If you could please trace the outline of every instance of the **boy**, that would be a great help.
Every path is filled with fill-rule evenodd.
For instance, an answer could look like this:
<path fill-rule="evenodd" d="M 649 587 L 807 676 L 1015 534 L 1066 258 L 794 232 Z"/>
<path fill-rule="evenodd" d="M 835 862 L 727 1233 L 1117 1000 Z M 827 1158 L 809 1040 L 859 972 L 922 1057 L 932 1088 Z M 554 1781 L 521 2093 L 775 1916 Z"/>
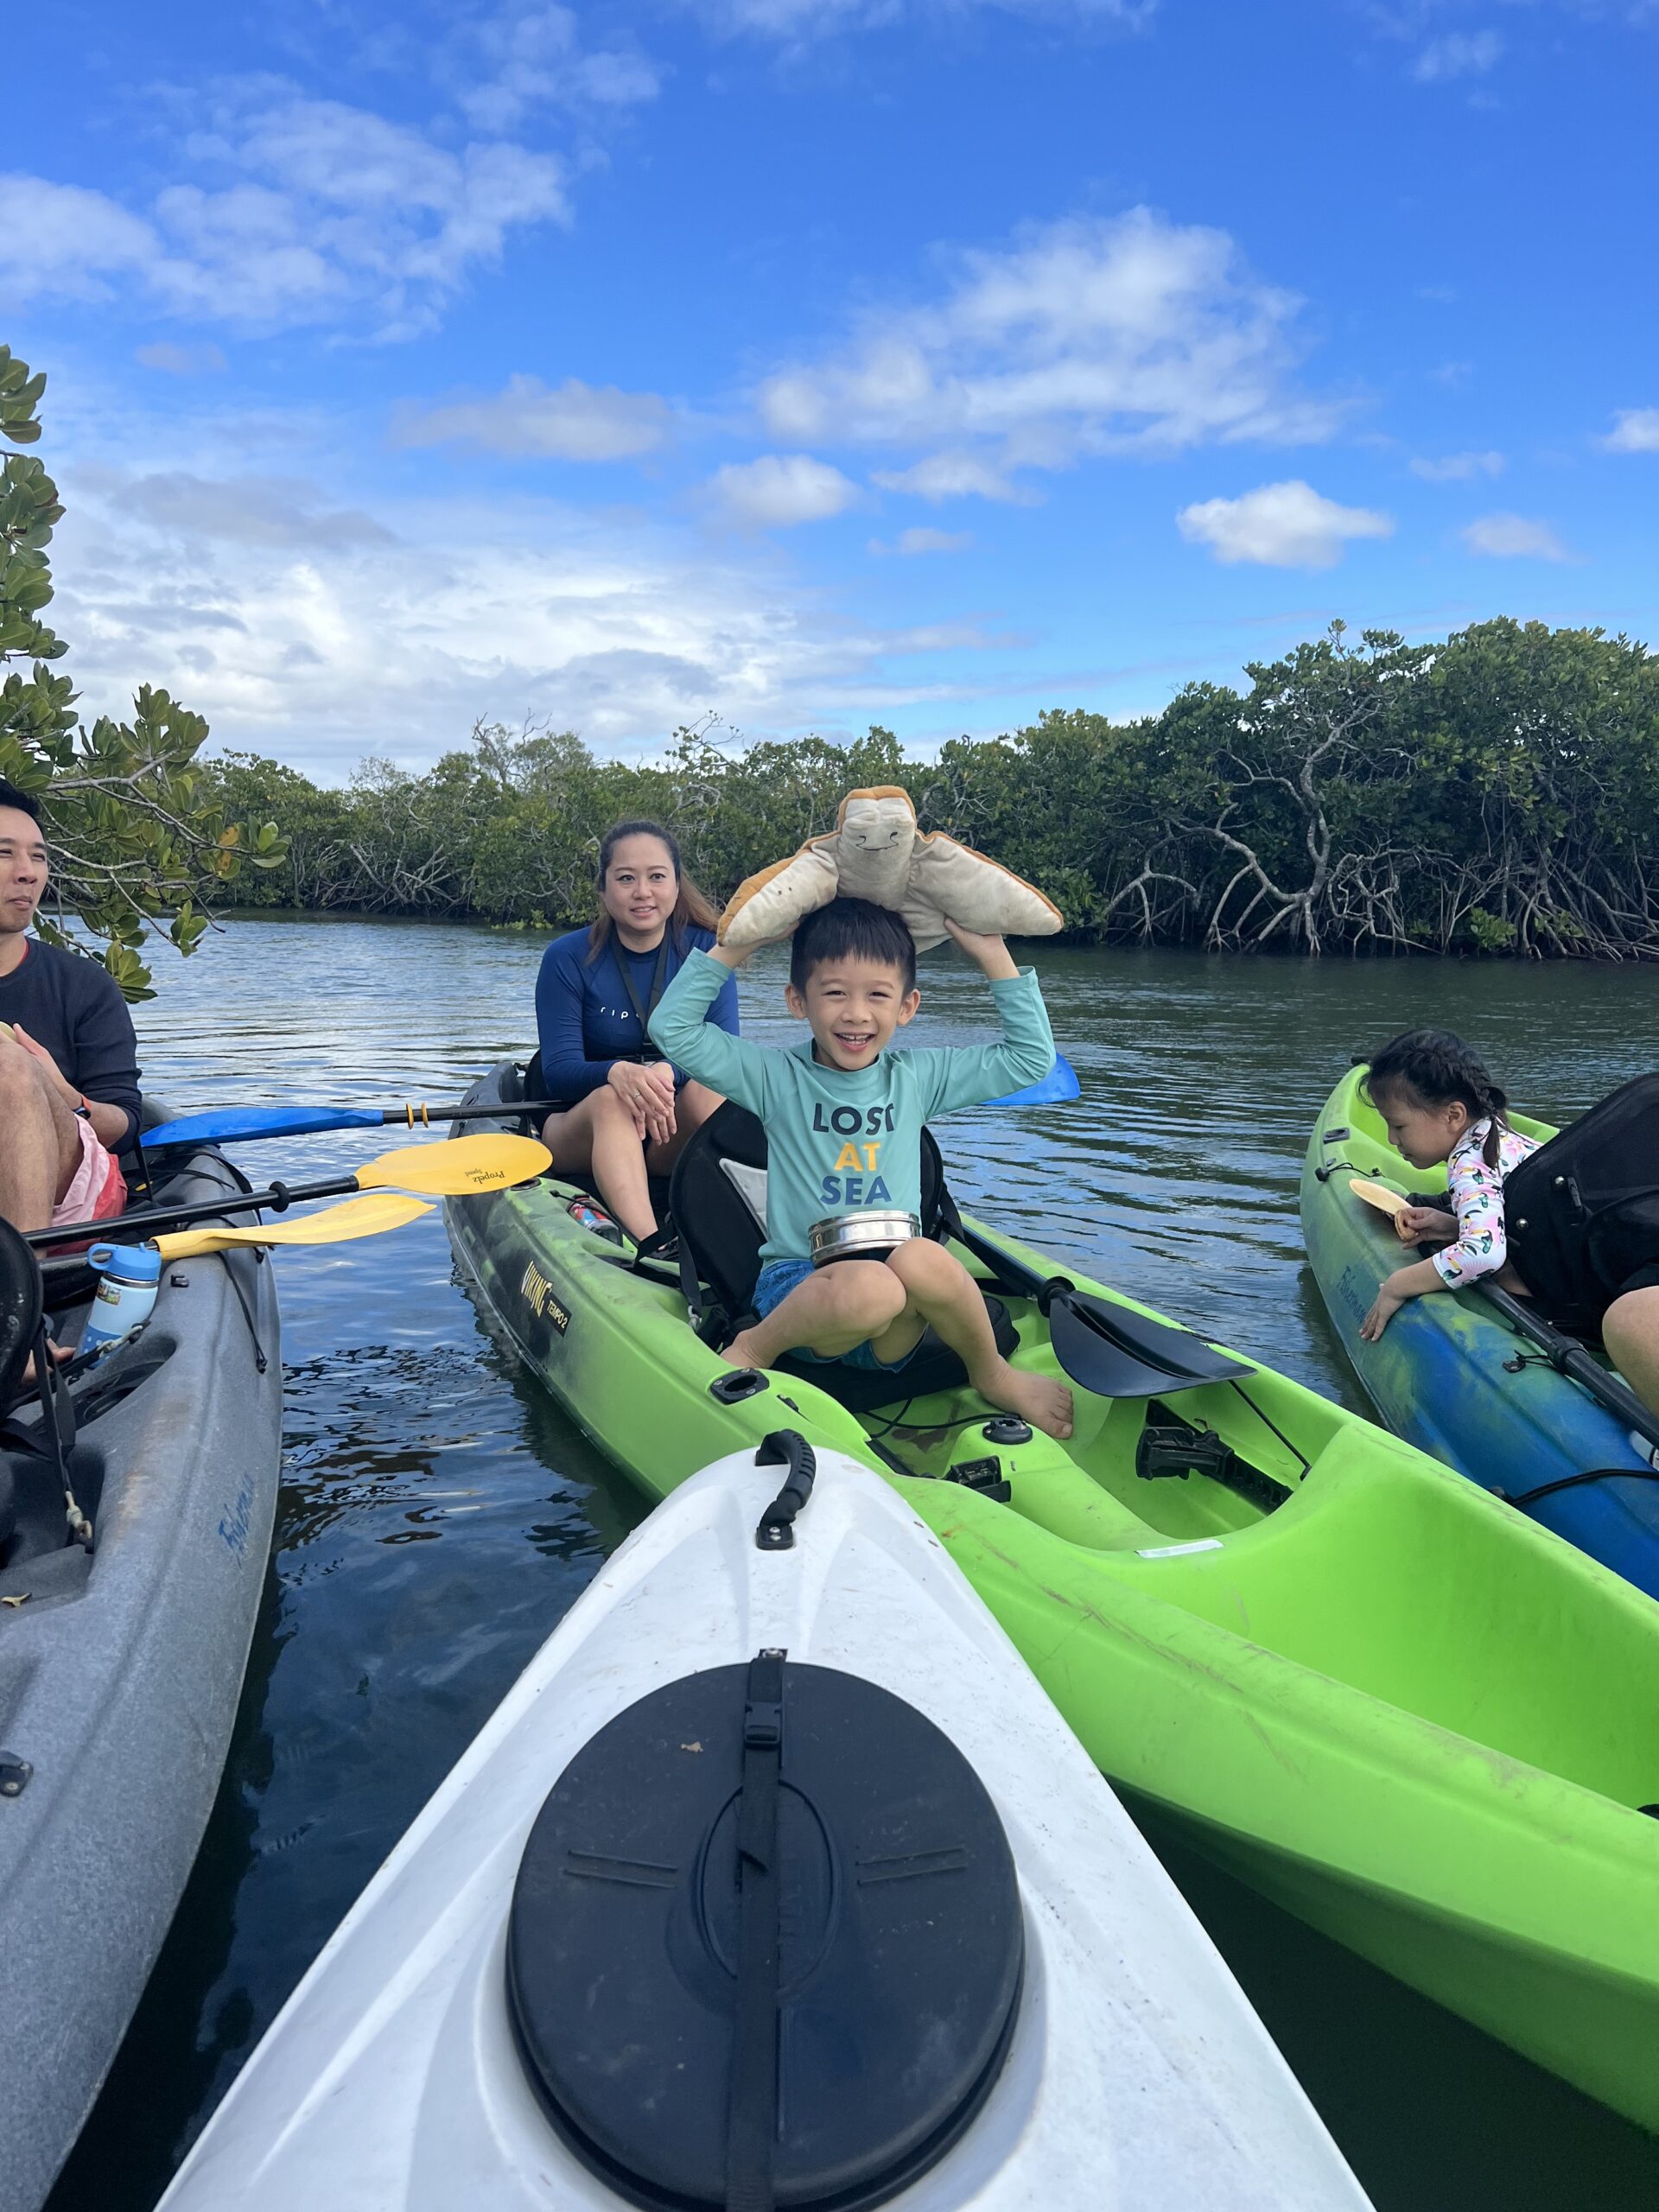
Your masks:
<path fill-rule="evenodd" d="M 997 1046 L 887 1052 L 887 1046 L 918 1010 L 914 940 L 899 915 L 863 900 L 839 898 L 805 918 L 794 933 L 787 1005 L 810 1029 L 810 1042 L 791 1051 L 766 1048 L 705 1023 L 706 1010 L 748 953 L 723 946 L 690 954 L 651 1019 L 650 1033 L 664 1055 L 700 1082 L 747 1107 L 764 1122 L 768 1142 L 767 1236 L 753 1300 L 758 1318 L 723 1353 L 734 1366 L 766 1367 L 791 1350 L 868 1369 L 903 1370 L 928 1325 L 962 1358 L 973 1387 L 988 1402 L 1062 1439 L 1072 1431 L 1071 1394 L 1057 1381 L 1014 1370 L 997 1351 L 980 1289 L 957 1260 L 938 1243 L 918 1237 L 899 1244 L 884 1261 L 846 1259 L 814 1269 L 808 1256 L 812 1224 L 868 1206 L 920 1215 L 920 1130 L 931 1114 L 985 1101 L 1040 1079 L 1054 1063 L 1052 1037 L 1034 972 L 1018 970 L 1002 939 L 946 926 L 990 982 L 1004 1033 Z"/>

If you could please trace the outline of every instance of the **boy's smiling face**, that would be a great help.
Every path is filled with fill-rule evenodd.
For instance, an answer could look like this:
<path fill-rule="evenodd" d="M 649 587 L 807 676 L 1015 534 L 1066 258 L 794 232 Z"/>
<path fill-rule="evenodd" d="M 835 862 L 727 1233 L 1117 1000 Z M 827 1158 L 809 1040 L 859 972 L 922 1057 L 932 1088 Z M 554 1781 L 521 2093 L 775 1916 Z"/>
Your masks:
<path fill-rule="evenodd" d="M 899 1027 L 907 1025 L 918 1009 L 921 994 L 913 988 L 906 989 L 903 970 L 896 964 L 850 954 L 825 960 L 816 965 L 801 990 L 791 984 L 786 988 L 786 1001 L 792 1014 L 810 1024 L 820 1061 L 849 1072 L 871 1067 Z"/>

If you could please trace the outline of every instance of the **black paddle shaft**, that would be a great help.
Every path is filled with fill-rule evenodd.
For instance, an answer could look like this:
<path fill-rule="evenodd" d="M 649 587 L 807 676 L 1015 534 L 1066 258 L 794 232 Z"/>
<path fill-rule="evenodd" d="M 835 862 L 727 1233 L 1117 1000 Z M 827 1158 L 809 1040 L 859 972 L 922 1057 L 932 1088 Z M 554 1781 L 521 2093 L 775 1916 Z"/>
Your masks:
<path fill-rule="evenodd" d="M 1659 1446 L 1659 1415 L 1648 1408 L 1622 1381 L 1605 1370 L 1586 1349 L 1555 1329 L 1528 1308 L 1525 1303 L 1494 1284 L 1482 1282 L 1477 1286 L 1482 1295 L 1513 1328 L 1539 1348 L 1553 1368 L 1573 1380 L 1600 1404 L 1649 1442 Z"/>
<path fill-rule="evenodd" d="M 89 1241 L 129 1241 L 135 1231 L 141 1236 L 188 1226 L 197 1222 L 259 1211 L 283 1212 L 294 1203 L 356 1193 L 363 1187 L 353 1174 L 291 1186 L 277 1180 L 261 1191 L 232 1191 L 216 1198 L 170 1207 L 157 1207 L 131 1211 L 99 1221 L 90 1221 L 29 1232 L 26 1241 L 33 1249 Z"/>

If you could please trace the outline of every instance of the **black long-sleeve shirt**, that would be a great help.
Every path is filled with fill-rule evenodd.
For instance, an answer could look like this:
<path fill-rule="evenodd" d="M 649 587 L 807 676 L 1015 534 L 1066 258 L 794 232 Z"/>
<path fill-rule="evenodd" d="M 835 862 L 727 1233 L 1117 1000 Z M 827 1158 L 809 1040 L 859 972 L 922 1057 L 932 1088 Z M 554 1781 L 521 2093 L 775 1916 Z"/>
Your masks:
<path fill-rule="evenodd" d="M 11 973 L 0 976 L 0 1020 L 19 1026 L 49 1052 L 62 1074 L 88 1099 L 124 1109 L 129 1117 L 127 1135 L 117 1151 L 130 1146 L 138 1128 L 141 1107 L 136 1035 L 127 1004 L 113 978 L 96 961 L 27 938 L 25 957 Z"/>

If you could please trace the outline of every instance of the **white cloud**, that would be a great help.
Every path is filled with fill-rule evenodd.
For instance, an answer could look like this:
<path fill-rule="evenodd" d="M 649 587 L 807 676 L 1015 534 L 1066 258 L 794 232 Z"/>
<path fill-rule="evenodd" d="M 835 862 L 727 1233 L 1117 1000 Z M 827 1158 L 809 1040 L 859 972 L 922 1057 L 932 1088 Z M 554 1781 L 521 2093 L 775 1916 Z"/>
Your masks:
<path fill-rule="evenodd" d="M 661 447 L 670 434 L 672 415 L 666 401 L 653 393 L 627 393 L 613 386 L 594 387 L 573 378 L 552 390 L 531 375 L 512 375 L 503 391 L 489 397 L 465 398 L 428 408 L 410 408 L 400 413 L 394 424 L 394 442 L 416 448 L 458 442 L 498 454 L 598 462 L 637 457 Z"/>
<path fill-rule="evenodd" d="M 1431 482 L 1467 481 L 1483 475 L 1494 477 L 1502 473 L 1506 464 L 1503 454 L 1494 450 L 1468 451 L 1437 458 L 1414 457 L 1409 464 L 1412 474 L 1424 480 Z"/>
<path fill-rule="evenodd" d="M 871 540 L 868 550 L 878 555 L 894 555 L 904 557 L 953 553 L 966 550 L 973 543 L 972 533 L 954 533 L 925 527 L 912 527 L 904 531 L 891 543 Z"/>
<path fill-rule="evenodd" d="M 1478 518 L 1461 531 L 1462 541 L 1469 551 L 1478 556 L 1502 558 L 1532 558 L 1563 563 L 1571 557 L 1567 549 L 1548 523 L 1511 513 L 1499 512 Z"/>
<path fill-rule="evenodd" d="M 752 462 L 726 465 L 717 471 L 708 489 L 729 519 L 753 528 L 788 527 L 835 517 L 856 502 L 861 496 L 857 486 L 836 468 L 804 454 L 766 455 Z"/>
<path fill-rule="evenodd" d="M 935 505 L 953 498 L 975 496 L 1001 503 L 1033 504 L 1037 496 L 1010 482 L 1001 468 L 981 456 L 960 450 L 948 450 L 928 456 L 904 471 L 876 472 L 874 480 L 882 488 L 918 496 Z"/>
<path fill-rule="evenodd" d="M 1471 33 L 1451 33 L 1432 40 L 1419 55 L 1412 73 L 1420 83 L 1442 82 L 1488 73 L 1496 65 L 1503 52 L 1503 41 L 1498 33 L 1490 29 Z"/>
<path fill-rule="evenodd" d="M 1235 499 L 1219 498 L 1186 506 L 1176 517 L 1179 531 L 1190 542 L 1207 545 L 1223 564 L 1245 563 L 1323 569 L 1337 564 L 1349 540 L 1385 538 L 1394 532 L 1392 518 L 1374 511 L 1344 506 L 1319 494 L 1305 481 L 1294 480 L 1257 488 Z"/>
<path fill-rule="evenodd" d="M 415 130 L 339 102 L 306 99 L 265 80 L 223 92 L 183 150 L 205 181 L 179 181 L 162 190 L 146 215 L 136 214 L 102 194 L 30 176 L 0 177 L 0 277 L 13 299 L 103 296 L 124 283 L 173 313 L 263 330 L 323 321 L 363 325 L 382 338 L 404 338 L 430 327 L 476 265 L 498 261 L 510 231 L 524 225 L 569 219 L 563 164 L 555 156 L 504 142 L 471 143 L 454 152 Z"/>
<path fill-rule="evenodd" d="M 1144 207 L 1116 218 L 1068 220 L 1028 232 L 1011 250 L 959 254 L 944 296 L 928 304 L 868 316 L 843 350 L 820 364 L 788 365 L 761 385 L 758 405 L 773 435 L 793 442 L 930 446 L 950 441 L 950 467 L 969 453 L 983 480 L 964 487 L 985 492 L 1014 467 L 1064 467 L 1083 453 L 1172 452 L 1211 441 L 1278 442 L 1324 437 L 1333 426 L 1336 410 L 1300 396 L 1289 383 L 1298 302 L 1243 270 L 1231 239 L 1220 231 L 1175 225 Z M 944 486 L 928 493 L 917 471 L 903 487 L 947 497 Z"/>
<path fill-rule="evenodd" d="M 720 35 L 746 34 L 799 44 L 836 33 L 891 28 L 911 17 L 936 18 L 982 6 L 1034 19 L 1058 19 L 1077 24 L 1113 25 L 1135 29 L 1151 20 L 1159 0 L 933 0 L 933 5 L 914 0 L 682 0 L 710 29 Z"/>
<path fill-rule="evenodd" d="M 1615 427 L 1604 442 L 1606 449 L 1616 452 L 1636 453 L 1659 453 L 1659 408 L 1618 410 L 1615 419 Z"/>
<path fill-rule="evenodd" d="M 712 709 L 747 731 L 779 734 L 861 725 L 907 702 L 973 698 L 981 679 L 959 666 L 1019 644 L 968 621 L 883 629 L 849 621 L 771 548 L 527 498 L 376 500 L 372 512 L 334 505 L 321 480 L 341 474 L 334 433 L 315 452 L 297 416 L 282 444 L 310 452 L 318 481 L 211 475 L 213 428 L 194 431 L 197 470 L 156 467 L 142 474 L 85 456 L 54 466 L 69 511 L 54 542 L 55 613 L 74 646 L 66 664 L 92 713 L 120 709 L 141 682 L 161 683 L 211 721 L 214 746 L 270 752 L 310 770 L 340 777 L 371 752 L 418 766 L 461 741 L 478 715 L 515 720 L 529 709 L 578 728 L 600 751 L 659 747 L 676 725 Z M 938 670 L 897 679 L 894 664 L 929 653 L 949 657 Z M 122 423 L 120 443 L 156 448 L 142 424 Z M 218 439 L 229 457 L 244 434 L 229 423 Z"/>
<path fill-rule="evenodd" d="M 226 356 L 219 346 L 210 344 L 190 346 L 160 341 L 137 347 L 134 359 L 142 365 L 163 373 L 181 377 L 192 377 L 224 371 L 227 365 Z"/>
<path fill-rule="evenodd" d="M 660 90 L 660 72 L 645 57 L 628 48 L 582 50 L 577 16 L 566 6 L 513 5 L 477 24 L 474 35 L 492 73 L 485 80 L 461 91 L 459 103 L 475 128 L 498 132 L 516 129 L 530 111 L 543 107 L 620 109 L 652 100 Z"/>

